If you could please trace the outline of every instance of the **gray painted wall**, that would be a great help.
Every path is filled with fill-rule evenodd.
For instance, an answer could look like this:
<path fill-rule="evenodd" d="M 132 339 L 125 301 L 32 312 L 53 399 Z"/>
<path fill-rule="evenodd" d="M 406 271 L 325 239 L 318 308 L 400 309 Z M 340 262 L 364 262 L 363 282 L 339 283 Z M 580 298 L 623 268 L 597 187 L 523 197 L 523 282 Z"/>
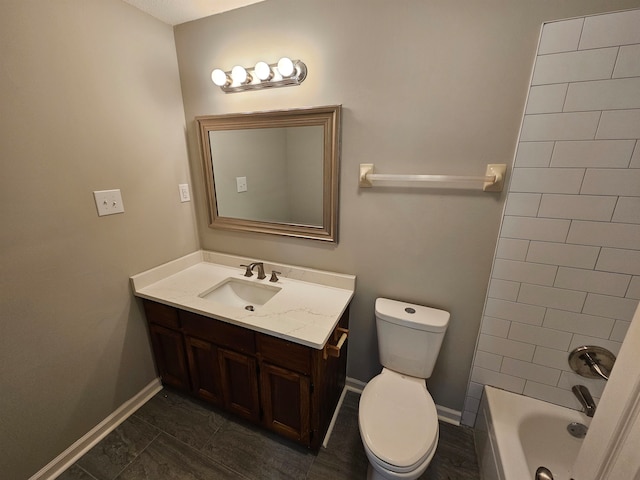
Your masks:
<path fill-rule="evenodd" d="M 429 387 L 437 403 L 461 411 L 479 326 L 505 194 L 443 190 L 360 190 L 357 185 L 358 164 L 371 162 L 383 173 L 412 173 L 483 174 L 487 163 L 512 163 L 540 29 L 543 21 L 635 6 L 638 1 L 524 1 L 496 0 L 488 2 L 407 0 L 400 2 L 373 0 L 365 2 L 337 0 L 272 0 L 175 27 L 200 240 L 202 248 L 358 275 L 356 295 L 352 304 L 348 375 L 366 381 L 379 372 L 373 306 L 377 295 L 450 310 L 451 322 Z M 224 232 L 208 229 L 194 117 L 200 115 L 275 109 L 328 104 L 343 104 L 342 156 L 339 239 L 337 246 L 271 236 Z M 274 62 L 282 55 L 301 59 L 308 65 L 309 77 L 298 87 L 224 95 L 208 78 L 212 68 L 230 69 L 235 64 L 250 66 L 259 60 Z"/>
<path fill-rule="evenodd" d="M 201 247 L 359 275 L 353 308 L 349 374 L 365 381 L 378 371 L 372 303 L 378 294 L 444 308 L 452 312 L 452 324 L 430 387 L 438 403 L 460 410 L 475 344 L 504 196 L 444 191 L 360 191 L 357 187 L 357 164 L 373 161 L 380 172 L 483 173 L 486 162 L 512 161 L 539 29 L 542 21 L 638 6 L 638 0 L 497 1 L 436 1 L 274 0 L 175 28 L 180 78 L 172 29 L 118 0 L 9 0 L 0 2 L 0 94 L 1 228 L 0 241 L 0 468 L 6 478 L 27 479 L 156 377 L 144 321 L 128 285 L 129 276 Z M 337 103 L 345 105 L 341 186 L 340 241 L 338 246 L 268 236 L 217 232 L 207 229 L 198 148 L 193 121 L 195 115 L 287 108 Z M 309 65 L 309 77 L 301 87 L 233 95 L 218 92 L 208 79 L 212 67 L 276 60 L 282 55 L 299 56 Z M 126 214 L 98 219 L 91 194 L 92 190 L 122 188 Z M 176 184 L 191 181 L 195 202 L 180 204 Z M 190 160 L 185 153 L 185 114 Z M 200 238 L 195 234 L 194 203 Z"/>
<path fill-rule="evenodd" d="M 179 202 L 178 184 L 190 182 L 184 135 L 184 118 L 172 28 L 117 0 L 0 1 L 0 161 L 3 167 L 0 176 L 0 401 L 0 478 L 26 480 L 156 378 L 143 313 L 131 294 L 128 276 L 198 249 L 192 204 Z M 98 218 L 92 190 L 121 188 L 126 213 Z"/>
<path fill-rule="evenodd" d="M 286 137 L 284 129 L 268 129 L 266 130 L 229 130 L 210 132 L 211 157 L 215 158 L 213 175 L 216 183 L 216 197 L 219 215 L 225 217 L 262 220 L 267 221 L 284 221 L 291 217 L 286 190 Z M 236 177 L 246 177 L 247 191 L 237 192 Z"/>

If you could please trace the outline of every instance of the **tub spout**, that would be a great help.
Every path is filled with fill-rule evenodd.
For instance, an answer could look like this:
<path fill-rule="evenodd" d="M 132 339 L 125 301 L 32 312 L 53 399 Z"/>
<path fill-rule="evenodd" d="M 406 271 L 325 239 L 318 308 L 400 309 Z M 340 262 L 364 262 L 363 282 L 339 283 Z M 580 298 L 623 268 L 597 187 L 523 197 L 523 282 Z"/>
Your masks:
<path fill-rule="evenodd" d="M 589 391 L 586 386 L 582 385 L 574 385 L 571 390 L 578 399 L 582 405 L 584 409 L 584 413 L 589 417 L 593 417 L 595 413 L 596 409 L 596 405 Z"/>

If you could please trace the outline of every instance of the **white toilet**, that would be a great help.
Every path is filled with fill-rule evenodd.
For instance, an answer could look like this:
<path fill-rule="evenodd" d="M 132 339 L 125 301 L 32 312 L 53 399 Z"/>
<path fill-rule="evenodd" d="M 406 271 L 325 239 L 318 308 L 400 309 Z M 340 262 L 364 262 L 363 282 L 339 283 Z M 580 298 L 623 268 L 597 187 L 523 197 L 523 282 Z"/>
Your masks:
<path fill-rule="evenodd" d="M 375 309 L 380 361 L 383 366 L 382 372 L 371 380 L 365 387 L 361 396 L 359 410 L 359 428 L 366 453 L 369 460 L 368 479 L 416 479 L 426 470 L 436 450 L 439 432 L 436 408 L 433 400 L 426 387 L 426 380 L 432 373 L 449 320 L 449 313 L 441 310 L 382 298 L 377 298 Z"/>

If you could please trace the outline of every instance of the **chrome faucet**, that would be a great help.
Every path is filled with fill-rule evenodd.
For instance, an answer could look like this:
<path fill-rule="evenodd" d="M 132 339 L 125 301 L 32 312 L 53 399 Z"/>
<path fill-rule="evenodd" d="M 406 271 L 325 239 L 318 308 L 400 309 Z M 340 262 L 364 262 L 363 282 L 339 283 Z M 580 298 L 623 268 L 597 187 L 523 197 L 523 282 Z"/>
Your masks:
<path fill-rule="evenodd" d="M 587 387 L 583 385 L 574 385 L 571 390 L 578 399 L 582 405 L 584 409 L 584 413 L 589 417 L 593 417 L 595 413 L 596 409 L 596 405 Z"/>
<path fill-rule="evenodd" d="M 261 280 L 265 278 L 266 278 L 266 276 L 264 272 L 264 264 L 261 262 L 253 262 L 248 265 L 239 265 L 242 267 L 246 267 L 246 270 L 244 276 L 247 277 L 251 277 L 253 274 L 253 270 L 257 265 L 258 269 L 258 276 L 257 278 Z"/>

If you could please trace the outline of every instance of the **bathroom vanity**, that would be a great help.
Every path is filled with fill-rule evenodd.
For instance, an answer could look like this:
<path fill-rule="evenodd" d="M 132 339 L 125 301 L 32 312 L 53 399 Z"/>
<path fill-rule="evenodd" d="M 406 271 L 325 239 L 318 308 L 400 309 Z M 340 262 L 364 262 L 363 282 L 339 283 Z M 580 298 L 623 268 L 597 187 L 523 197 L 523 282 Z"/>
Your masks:
<path fill-rule="evenodd" d="M 142 298 L 157 368 L 163 384 L 192 394 L 216 406 L 315 450 L 321 445 L 345 383 L 348 324 L 348 308 L 355 286 L 355 277 L 279 264 L 264 263 L 265 270 L 282 272 L 276 282 L 244 276 L 249 259 L 212 252 L 200 251 L 131 278 L 135 295 Z M 230 282 L 240 285 L 239 295 L 224 292 Z M 252 299 L 256 304 L 241 306 Z"/>

